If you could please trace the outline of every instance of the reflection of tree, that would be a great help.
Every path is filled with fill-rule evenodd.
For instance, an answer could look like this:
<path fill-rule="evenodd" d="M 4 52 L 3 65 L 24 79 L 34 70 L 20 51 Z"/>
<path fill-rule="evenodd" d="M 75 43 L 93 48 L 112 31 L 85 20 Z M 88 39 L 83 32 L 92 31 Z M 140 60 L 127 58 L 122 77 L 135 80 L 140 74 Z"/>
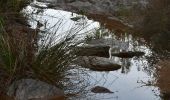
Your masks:
<path fill-rule="evenodd" d="M 170 41 L 170 18 L 170 1 L 168 0 L 151 0 L 149 5 L 145 12 L 145 14 L 143 22 L 141 25 L 141 29 L 144 36 L 150 39 L 153 46 L 153 50 L 157 52 L 157 53 L 161 53 L 161 54 L 166 51 L 170 51 L 170 44 L 168 44 Z"/>
<path fill-rule="evenodd" d="M 131 60 L 129 59 L 123 59 L 121 60 L 122 64 L 122 68 L 121 73 L 123 73 L 127 74 L 129 72 L 130 72 L 131 65 L 130 67 L 131 63 Z"/>

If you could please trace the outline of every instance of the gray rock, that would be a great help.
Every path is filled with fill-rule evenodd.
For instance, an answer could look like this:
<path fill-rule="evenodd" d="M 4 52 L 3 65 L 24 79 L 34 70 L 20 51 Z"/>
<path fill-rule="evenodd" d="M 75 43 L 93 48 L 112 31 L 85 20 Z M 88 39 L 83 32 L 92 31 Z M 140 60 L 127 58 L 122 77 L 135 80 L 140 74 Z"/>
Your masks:
<path fill-rule="evenodd" d="M 121 65 L 114 63 L 114 60 L 108 58 L 98 57 L 91 56 L 87 57 L 88 56 L 82 56 L 84 57 L 79 57 L 75 62 L 75 64 L 79 65 L 83 67 L 88 68 L 94 71 L 112 71 L 117 70 L 121 68 Z"/>
<path fill-rule="evenodd" d="M 10 96 L 15 96 L 16 98 L 16 100 L 27 100 L 35 98 L 42 98 L 46 97 L 59 96 L 63 96 L 64 94 L 64 92 L 60 89 L 54 86 L 41 81 L 36 80 L 32 79 L 23 79 L 15 82 L 10 86 L 7 94 Z"/>
<path fill-rule="evenodd" d="M 96 93 L 115 93 L 113 92 L 108 89 L 104 87 L 98 86 L 97 86 L 93 88 L 92 87 L 91 92 Z"/>

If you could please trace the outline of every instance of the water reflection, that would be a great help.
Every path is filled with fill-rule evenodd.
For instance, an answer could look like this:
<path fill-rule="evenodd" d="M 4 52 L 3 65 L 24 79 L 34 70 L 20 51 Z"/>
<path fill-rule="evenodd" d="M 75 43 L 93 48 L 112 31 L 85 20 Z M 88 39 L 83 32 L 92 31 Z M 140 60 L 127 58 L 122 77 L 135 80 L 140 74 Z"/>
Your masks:
<path fill-rule="evenodd" d="M 114 57 L 114 56 L 110 59 L 112 59 L 117 63 L 122 65 L 122 68 L 120 70 L 107 72 L 98 72 L 85 69 L 81 70 L 76 70 L 73 72 L 78 72 L 89 73 L 87 74 L 79 74 L 82 79 L 85 79 L 88 85 L 88 87 L 84 89 L 86 91 L 82 91 L 81 95 L 77 96 L 80 98 L 71 98 L 72 100 L 76 99 L 85 100 L 89 99 L 92 100 L 98 99 L 105 100 L 105 99 L 110 100 L 118 99 L 119 100 L 152 100 L 161 99 L 156 95 L 159 95 L 159 91 L 157 86 L 147 85 L 143 84 L 148 82 L 155 81 L 154 75 L 153 75 L 155 71 L 149 60 L 152 56 L 153 52 L 149 45 L 145 43 L 144 39 L 140 38 L 134 38 L 132 35 L 128 34 L 119 34 L 119 36 L 118 36 L 113 32 L 115 31 L 110 31 L 100 26 L 99 22 L 95 22 L 86 18 L 83 21 L 86 21 L 86 25 L 80 23 L 82 22 L 82 21 L 78 22 L 73 20 L 73 17 L 77 17 L 77 14 L 74 14 L 70 12 L 60 10 L 50 9 L 41 9 L 29 6 L 23 11 L 28 14 L 32 14 L 34 15 L 29 18 L 29 21 L 32 26 L 32 28 L 36 28 L 37 26 L 37 21 L 41 22 L 44 26 L 41 27 L 40 30 L 44 31 L 44 29 L 48 29 L 50 28 L 51 29 L 46 31 L 53 31 L 58 27 L 54 27 L 58 21 L 59 20 L 61 20 L 63 24 L 59 31 L 58 32 L 59 37 L 67 31 L 72 29 L 73 28 L 69 26 L 82 26 L 83 31 L 78 31 L 81 33 L 92 33 L 93 36 L 92 41 L 94 38 L 101 39 L 105 39 L 107 40 L 102 43 L 105 45 L 110 45 L 108 46 L 117 48 L 116 52 L 127 51 L 140 51 L 145 52 L 145 56 L 141 57 L 127 58 L 129 59 Z M 94 94 L 90 92 L 90 90 L 93 86 L 97 86 L 97 85 L 106 87 L 113 91 L 115 93 L 113 94 Z M 98 42 L 99 45 L 103 42 Z M 92 29 L 101 29 L 99 30 L 94 30 Z M 84 38 L 86 35 L 88 34 L 84 34 Z M 83 86 L 80 85 L 78 88 Z M 89 92 L 84 92 L 87 91 Z"/>

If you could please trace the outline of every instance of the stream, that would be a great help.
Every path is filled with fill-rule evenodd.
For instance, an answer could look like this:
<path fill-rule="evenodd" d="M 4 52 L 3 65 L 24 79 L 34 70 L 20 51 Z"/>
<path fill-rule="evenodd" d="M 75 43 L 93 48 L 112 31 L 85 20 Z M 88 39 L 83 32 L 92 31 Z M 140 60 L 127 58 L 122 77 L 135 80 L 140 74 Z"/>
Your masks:
<path fill-rule="evenodd" d="M 107 40 L 109 45 L 110 41 L 114 42 L 114 46 L 117 48 L 117 52 L 121 52 L 122 50 L 129 51 L 140 51 L 145 53 L 145 55 L 140 57 L 126 58 L 112 57 L 111 59 L 116 63 L 121 65 L 120 69 L 113 71 L 103 72 L 97 71 L 93 71 L 88 69 L 84 69 L 89 76 L 81 76 L 86 80 L 85 82 L 89 85 L 86 89 L 86 91 L 90 91 L 91 87 L 100 86 L 107 88 L 114 93 L 103 94 L 105 93 L 96 94 L 91 92 L 83 93 L 82 92 L 82 96 L 74 97 L 69 98 L 72 100 L 160 100 L 160 92 L 159 87 L 153 85 L 157 80 L 154 75 L 155 69 L 152 63 L 153 63 L 151 58 L 153 58 L 154 53 L 151 48 L 146 42 L 144 38 L 135 37 L 129 33 L 120 33 L 118 37 L 113 31 L 110 31 L 102 26 L 100 23 L 91 19 L 90 20 L 85 16 L 74 13 L 67 11 L 59 10 L 55 9 L 47 8 L 46 3 L 37 2 L 35 1 L 26 7 L 22 12 L 28 17 L 28 21 L 31 26 L 34 30 L 37 26 L 37 23 L 41 23 L 43 25 L 39 28 L 43 32 L 53 32 L 57 30 L 56 42 L 65 34 L 72 30 L 78 34 L 77 37 L 79 39 L 84 39 L 88 35 L 92 34 L 99 30 L 100 33 L 108 33 L 99 37 Z M 72 18 L 81 17 L 77 21 Z M 48 28 L 50 30 L 44 30 Z"/>

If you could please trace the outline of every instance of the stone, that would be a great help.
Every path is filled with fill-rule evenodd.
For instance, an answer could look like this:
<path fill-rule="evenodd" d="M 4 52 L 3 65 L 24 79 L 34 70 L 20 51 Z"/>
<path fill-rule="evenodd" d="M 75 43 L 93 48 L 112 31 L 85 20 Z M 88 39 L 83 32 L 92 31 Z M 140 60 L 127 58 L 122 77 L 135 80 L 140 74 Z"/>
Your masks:
<path fill-rule="evenodd" d="M 15 82 L 10 86 L 7 94 L 10 96 L 15 96 L 16 100 L 24 100 L 39 99 L 43 100 L 43 98 L 47 98 L 59 96 L 64 96 L 64 91 L 63 91 L 55 86 L 51 85 L 41 81 L 32 79 L 23 79 Z"/>
<path fill-rule="evenodd" d="M 91 92 L 96 93 L 115 93 L 106 88 L 101 86 L 97 86 L 93 88 L 92 87 Z"/>
<path fill-rule="evenodd" d="M 82 56 L 84 57 L 79 57 L 75 62 L 76 64 L 85 68 L 89 68 L 90 70 L 97 71 L 112 71 L 117 70 L 121 68 L 121 65 L 114 63 L 114 60 L 108 58 L 98 57 L 91 56 L 87 57 L 88 56 Z"/>
<path fill-rule="evenodd" d="M 122 58 L 130 58 L 143 56 L 145 53 L 143 52 L 137 51 L 133 52 L 131 51 L 127 51 L 129 52 L 125 52 L 113 53 L 110 55 Z"/>

